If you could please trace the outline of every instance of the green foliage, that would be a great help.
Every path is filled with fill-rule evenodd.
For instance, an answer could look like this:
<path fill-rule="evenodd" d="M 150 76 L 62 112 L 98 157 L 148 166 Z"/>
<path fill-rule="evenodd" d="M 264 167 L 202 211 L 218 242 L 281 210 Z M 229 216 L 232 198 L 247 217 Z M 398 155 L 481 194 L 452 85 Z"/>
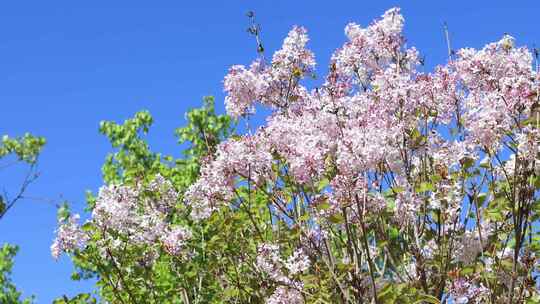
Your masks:
<path fill-rule="evenodd" d="M 176 129 L 175 133 L 178 138 L 179 144 L 189 143 L 189 147 L 183 151 L 187 158 L 197 158 L 214 151 L 215 147 L 223 140 L 229 137 L 233 131 L 231 127 L 231 118 L 226 115 L 215 115 L 214 97 L 208 96 L 203 99 L 203 105 L 201 108 L 193 109 L 185 114 L 187 125 Z"/>
<path fill-rule="evenodd" d="M 175 185 L 179 186 L 181 190 L 184 190 L 194 182 L 199 175 L 200 163 L 201 159 L 215 152 L 215 148 L 219 143 L 233 134 L 234 130 L 231 119 L 228 115 L 217 115 L 215 111 L 215 102 L 214 97 L 210 96 L 203 97 L 203 106 L 189 111 L 185 115 L 186 125 L 175 130 L 175 134 L 180 145 L 188 145 L 183 151 L 184 158 L 174 160 L 177 167 L 177 173 L 174 177 Z"/>
<path fill-rule="evenodd" d="M 13 259 L 18 251 L 18 247 L 7 244 L 4 244 L 0 249 L 0 303 L 5 304 L 18 304 L 16 303 L 28 304 L 33 302 L 33 298 L 28 298 L 21 301 L 21 292 L 17 290 L 15 286 L 12 282 L 10 276 L 12 271 L 13 265 Z"/>
<path fill-rule="evenodd" d="M 17 195 L 9 201 L 6 196 L 0 195 L 0 219 L 4 216 L 7 211 L 21 198 L 28 185 L 36 179 L 37 175 L 32 174 L 36 165 L 38 157 L 46 141 L 43 137 L 37 137 L 26 132 L 23 137 L 11 138 L 7 135 L 4 135 L 0 143 L 0 159 L 4 158 L 10 155 L 15 155 L 17 162 L 23 162 L 29 164 L 30 168 L 23 182 Z"/>
<path fill-rule="evenodd" d="M 151 153 L 147 144 L 141 137 L 147 133 L 154 120 L 148 111 L 144 111 L 139 112 L 131 119 L 126 120 L 123 125 L 108 121 L 101 121 L 99 131 L 108 138 L 112 145 L 112 147 L 117 149 L 117 152 L 109 154 L 102 169 L 104 180 L 109 183 L 114 182 L 119 182 L 123 179 L 131 181 L 149 169 L 155 170 L 160 167 L 160 155 Z"/>
<path fill-rule="evenodd" d="M 115 303 L 222 303 L 224 294 L 234 298 L 239 294 L 225 292 L 230 284 L 221 284 L 215 278 L 222 272 L 228 272 L 232 280 L 252 281 L 256 279 L 238 275 L 244 271 L 231 265 L 231 255 L 235 255 L 235 259 L 243 253 L 237 245 L 248 241 L 247 246 L 255 250 L 255 246 L 244 236 L 253 234 L 245 217 L 231 219 L 236 214 L 230 210 L 223 210 L 224 214 L 205 224 L 194 224 L 190 218 L 188 208 L 183 204 L 178 204 L 170 222 L 190 227 L 193 233 L 191 258 L 184 260 L 162 253 L 152 265 L 145 265 L 143 261 L 145 255 L 149 253 L 147 248 L 126 243 L 122 250 L 107 249 L 111 259 L 102 259 L 99 254 L 102 249 L 95 242 L 101 238 L 103 232 L 91 225 L 86 225 L 82 228 L 93 236 L 86 248 L 71 256 L 77 269 L 72 278 L 76 280 L 96 277 L 99 297 L 104 301 Z M 185 147 L 182 158 L 178 159 L 153 152 L 143 138 L 148 132 L 154 120 L 147 111 L 136 113 L 134 117 L 121 124 L 107 121 L 100 124 L 100 132 L 108 138 L 115 152 L 109 154 L 102 168 L 104 183 L 127 184 L 151 181 L 158 173 L 171 181 L 180 195 L 195 181 L 199 174 L 201 159 L 212 155 L 219 143 L 232 134 L 231 120 L 228 116 L 215 114 L 213 97 L 206 97 L 201 108 L 193 109 L 186 114 L 187 125 L 175 131 L 179 144 Z M 79 295 L 71 300 L 64 297 L 57 299 L 55 303 L 91 303 L 92 299 L 89 295 Z M 226 247 L 230 244 L 236 244 L 225 250 L 224 256 L 210 255 L 208 251 Z M 93 210 L 96 198 L 89 192 L 87 198 L 88 210 Z M 58 211 L 61 218 L 66 218 L 70 215 L 66 205 Z M 242 296 L 253 298 L 250 294 Z"/>
<path fill-rule="evenodd" d="M 15 154 L 18 160 L 26 162 L 31 164 L 36 162 L 38 156 L 46 142 L 45 138 L 41 137 L 37 137 L 27 133 L 23 135 L 25 136 L 15 138 L 11 138 L 7 135 L 4 135 L 0 144 L 0 158 L 10 154 Z"/>
<path fill-rule="evenodd" d="M 17 162 L 23 162 L 29 164 L 30 168 L 17 193 L 13 198 L 8 199 L 7 194 L 0 195 L 0 219 L 2 219 L 9 209 L 14 206 L 17 201 L 22 198 L 29 184 L 37 178 L 37 174 L 33 174 L 33 170 L 36 165 L 38 157 L 46 141 L 43 137 L 37 137 L 27 133 L 21 137 L 11 138 L 7 135 L 4 135 L 0 143 L 0 159 L 13 155 L 15 156 Z M 9 244 L 4 244 L 0 249 L 0 303 L 5 304 L 11 304 L 20 303 L 27 304 L 33 302 L 33 297 L 21 300 L 21 293 L 11 281 L 11 274 L 13 266 L 13 260 L 19 248 Z"/>
<path fill-rule="evenodd" d="M 55 299 L 52 304 L 93 304 L 97 303 L 97 301 L 95 297 L 88 293 L 81 293 L 72 298 L 68 298 L 67 296 L 63 296 L 62 298 Z"/>

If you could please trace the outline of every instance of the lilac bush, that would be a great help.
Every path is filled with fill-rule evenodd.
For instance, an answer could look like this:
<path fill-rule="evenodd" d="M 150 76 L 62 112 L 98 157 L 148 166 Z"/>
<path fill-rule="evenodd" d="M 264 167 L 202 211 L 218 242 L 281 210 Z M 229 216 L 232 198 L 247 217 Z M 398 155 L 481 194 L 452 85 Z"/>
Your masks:
<path fill-rule="evenodd" d="M 531 303 L 540 302 L 538 271 L 540 250 L 538 221 L 540 214 L 540 77 L 532 51 L 518 45 L 509 34 L 479 50 L 467 48 L 452 52 L 448 62 L 425 74 L 419 50 L 408 46 L 403 35 L 404 19 L 398 8 L 390 9 L 367 27 L 352 23 L 345 27 L 346 42 L 331 56 L 328 71 L 321 86 L 307 87 L 316 72 L 314 54 L 308 48 L 307 29 L 295 26 L 269 61 L 262 56 L 248 66 L 233 65 L 224 79 L 226 113 L 237 120 L 248 119 L 261 105 L 272 112 L 258 129 L 207 144 L 207 152 L 197 160 L 200 170 L 186 188 L 162 179 L 179 193 L 163 193 L 163 188 L 147 191 L 163 199 L 156 202 L 137 194 L 142 191 L 136 184 L 104 186 L 93 208 L 91 223 L 103 231 L 95 243 L 142 245 L 156 249 L 157 256 L 183 256 L 161 267 L 196 264 L 195 285 L 183 285 L 169 303 L 202 303 L 197 294 L 211 294 L 206 302 L 279 303 Z M 59 240 L 70 240 L 78 230 L 70 229 L 71 220 L 59 229 Z M 63 242 L 60 249 L 76 255 L 82 242 Z M 172 276 L 192 276 L 188 269 L 179 269 Z M 116 293 L 132 301 L 138 296 Z"/>

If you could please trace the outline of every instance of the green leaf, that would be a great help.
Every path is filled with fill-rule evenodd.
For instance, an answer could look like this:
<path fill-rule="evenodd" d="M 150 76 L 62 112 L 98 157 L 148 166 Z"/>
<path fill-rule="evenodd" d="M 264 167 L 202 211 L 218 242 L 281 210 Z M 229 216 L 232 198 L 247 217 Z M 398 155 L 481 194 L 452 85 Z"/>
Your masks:
<path fill-rule="evenodd" d="M 344 223 L 344 217 L 340 214 L 332 214 L 328 219 L 331 223 L 338 224 Z"/>
<path fill-rule="evenodd" d="M 0 195 L 0 215 L 1 215 L 5 212 L 6 206 L 6 205 L 4 201 L 4 199 L 2 195 Z"/>
<path fill-rule="evenodd" d="M 393 187 L 392 189 L 394 193 L 398 194 L 403 192 L 406 190 L 402 187 Z"/>
<path fill-rule="evenodd" d="M 440 301 L 436 298 L 430 295 L 420 295 L 417 301 L 413 303 L 417 304 L 426 303 L 424 302 L 435 304 L 440 304 Z"/>
<path fill-rule="evenodd" d="M 330 204 L 327 202 L 323 202 L 318 204 L 315 206 L 315 209 L 320 211 L 323 210 L 328 210 L 330 208 Z"/>
<path fill-rule="evenodd" d="M 320 180 L 317 186 L 317 190 L 320 191 L 321 191 L 329 185 L 329 180 L 326 178 L 324 178 Z"/>
<path fill-rule="evenodd" d="M 392 228 L 388 228 L 390 229 L 388 230 L 390 239 L 396 239 L 398 238 L 400 234 L 398 229 L 394 227 L 390 227 Z"/>
<path fill-rule="evenodd" d="M 486 193 L 480 193 L 477 197 L 477 202 L 481 205 L 486 201 L 487 195 Z"/>
<path fill-rule="evenodd" d="M 423 182 L 415 188 L 415 191 L 418 193 L 426 192 L 430 191 L 434 191 L 435 190 L 434 185 L 428 182 Z"/>

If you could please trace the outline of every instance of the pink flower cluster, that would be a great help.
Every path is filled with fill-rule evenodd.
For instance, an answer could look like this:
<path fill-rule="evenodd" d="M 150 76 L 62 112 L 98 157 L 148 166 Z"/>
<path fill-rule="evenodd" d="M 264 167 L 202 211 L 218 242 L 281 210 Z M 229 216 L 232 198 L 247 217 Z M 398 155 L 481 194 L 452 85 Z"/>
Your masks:
<path fill-rule="evenodd" d="M 272 154 L 263 148 L 267 145 L 261 141 L 262 136 L 245 136 L 237 140 L 230 140 L 219 145 L 216 154 L 216 158 L 202 168 L 200 179 L 189 188 L 185 195 L 185 199 L 192 208 L 192 217 L 197 220 L 206 218 L 221 205 L 220 202 L 229 201 L 236 197 L 234 191 L 236 177 L 241 177 L 249 180 L 255 184 L 261 184 L 268 180 L 272 180 L 273 174 L 271 169 L 272 163 Z"/>
<path fill-rule="evenodd" d="M 167 217 L 175 210 L 174 208 L 178 201 L 178 194 L 171 183 L 158 174 L 148 186 L 137 185 L 139 186 L 113 185 L 105 186 L 100 189 L 92 215 L 92 222 L 112 239 L 106 238 L 99 240 L 105 243 L 111 242 L 114 247 L 118 240 L 113 235 L 120 235 L 132 244 L 149 245 L 161 243 L 166 251 L 172 255 L 179 255 L 184 244 L 191 237 L 191 233 L 187 228 L 175 226 L 168 222 Z"/>
<path fill-rule="evenodd" d="M 126 241 L 132 244 L 146 246 L 162 245 L 165 251 L 172 255 L 180 255 L 185 242 L 191 238 L 191 232 L 186 228 L 172 225 L 167 219 L 173 211 L 178 201 L 178 195 L 172 184 L 160 175 L 157 175 L 152 182 L 146 186 L 108 185 L 101 187 L 92 212 L 92 217 L 88 223 L 99 230 L 102 236 L 97 240 L 100 250 L 119 247 Z M 62 251 L 69 252 L 76 248 L 84 249 L 88 237 L 77 224 L 78 216 L 73 216 L 59 226 L 56 239 L 51 248 L 53 256 L 57 257 Z M 102 255 L 107 256 L 105 250 Z"/>
<path fill-rule="evenodd" d="M 232 117 L 238 117 L 253 112 L 255 102 L 260 102 L 266 105 L 276 107 L 282 107 L 290 104 L 290 97 L 296 96 L 297 93 L 293 84 L 302 76 L 312 71 L 315 65 L 314 54 L 305 48 L 308 40 L 307 32 L 304 28 L 298 27 L 294 27 L 289 33 L 283 44 L 283 47 L 275 53 L 270 66 L 266 66 L 262 61 L 254 61 L 248 69 L 241 65 L 236 65 L 230 68 L 229 73 L 225 78 L 224 83 L 224 88 L 228 95 L 225 99 L 225 103 L 227 111 Z"/>
<path fill-rule="evenodd" d="M 184 227 L 173 227 L 165 231 L 165 235 L 161 237 L 162 242 L 165 249 L 170 255 L 177 256 L 181 254 L 186 241 L 190 239 L 192 235 L 190 230 Z"/>
<path fill-rule="evenodd" d="M 538 85 L 537 77 L 532 69 L 532 56 L 528 48 L 516 48 L 512 37 L 506 35 L 498 42 L 489 44 L 481 50 L 463 49 L 458 52 L 458 59 L 450 64 L 455 70 L 455 76 L 466 90 L 466 95 L 463 99 L 463 122 L 470 134 L 470 140 L 477 144 L 497 150 L 503 135 L 507 132 L 512 132 L 517 119 L 526 114 L 535 101 Z"/>
<path fill-rule="evenodd" d="M 298 249 L 286 260 L 282 259 L 279 246 L 272 244 L 263 244 L 258 247 L 258 253 L 256 263 L 258 268 L 269 277 L 272 282 L 280 284 L 266 301 L 268 303 L 303 303 L 303 299 L 301 293 L 303 286 L 302 282 L 294 280 L 293 277 L 307 270 L 311 264 L 309 259 L 302 249 Z M 287 272 L 283 272 L 286 268 Z"/>
<path fill-rule="evenodd" d="M 59 224 L 57 231 L 56 230 L 57 235 L 51 246 L 51 253 L 54 258 L 58 259 L 62 252 L 72 252 L 77 249 L 83 249 L 86 245 L 87 241 L 89 240 L 89 236 L 82 230 L 78 223 L 80 218 L 79 214 L 75 214 L 70 216 L 66 220 L 62 220 Z"/>
<path fill-rule="evenodd" d="M 485 286 L 476 284 L 463 278 L 459 278 L 453 282 L 450 288 L 450 294 L 453 298 L 453 303 L 460 304 L 475 304 L 486 303 L 489 298 L 489 290 Z"/>
<path fill-rule="evenodd" d="M 279 286 L 276 290 L 266 301 L 267 304 L 300 304 L 304 303 L 303 297 L 302 297 L 301 293 L 297 290 L 281 286 Z"/>
<path fill-rule="evenodd" d="M 316 187 L 318 182 L 329 176 L 334 179 L 322 195 L 330 194 L 334 202 L 350 200 L 356 195 L 370 197 L 368 209 L 381 210 L 386 204 L 379 194 L 381 187 L 398 189 L 395 207 L 402 221 L 417 213 L 422 202 L 412 182 L 426 163 L 422 159 L 430 158 L 431 165 L 447 175 L 469 161 L 475 162 L 482 153 L 498 153 L 511 132 L 517 132 L 516 122 L 527 116 L 533 105 L 540 80 L 531 66 L 532 56 L 526 48 L 515 48 L 513 37 L 505 36 L 498 42 L 489 44 L 481 50 L 463 49 L 446 65 L 437 67 L 433 73 L 422 73 L 417 70 L 420 63 L 419 52 L 414 48 L 407 48 L 402 33 L 404 20 L 398 8 L 388 10 L 367 28 L 351 23 L 344 29 L 348 41 L 332 55 L 328 76 L 323 86 L 310 91 L 303 83 L 303 78 L 314 71 L 314 56 L 306 47 L 308 39 L 305 28 L 294 27 L 268 64 L 258 58 L 248 70 L 242 66 L 233 66 L 224 81 L 227 96 L 225 102 L 228 113 L 236 118 L 252 112 L 256 103 L 270 107 L 274 110 L 267 123 L 254 134 L 227 141 L 220 146 L 214 159 L 204 165 L 201 177 L 189 190 L 184 200 L 193 208 L 193 218 L 200 219 L 208 217 L 212 212 L 236 199 L 233 186 L 240 180 L 252 180 L 256 185 L 279 184 L 280 176 L 286 176 L 299 185 L 312 189 Z M 528 155 L 538 154 L 537 134 L 522 129 L 518 138 L 520 151 Z M 438 194 L 438 200 L 448 201 L 448 195 L 454 195 L 451 201 L 460 203 L 464 197 L 449 190 Z M 372 182 L 375 172 L 387 174 L 385 184 Z M 458 129 L 459 136 L 450 135 L 452 129 Z M 276 172 L 276 165 L 283 165 L 284 170 Z M 364 178 L 368 178 L 364 185 L 357 185 Z"/>

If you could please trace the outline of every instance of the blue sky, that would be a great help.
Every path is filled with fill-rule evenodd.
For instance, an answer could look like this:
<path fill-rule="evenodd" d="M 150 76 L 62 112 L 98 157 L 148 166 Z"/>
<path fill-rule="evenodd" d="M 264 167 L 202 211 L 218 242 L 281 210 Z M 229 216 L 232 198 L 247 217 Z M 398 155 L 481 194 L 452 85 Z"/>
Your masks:
<path fill-rule="evenodd" d="M 302 25 L 308 28 L 311 40 L 309 45 L 316 55 L 319 71 L 324 71 L 330 54 L 344 42 L 343 28 L 350 20 L 365 26 L 391 6 L 400 6 L 406 19 L 405 31 L 410 45 L 416 46 L 425 57 L 428 68 L 444 62 L 447 56 L 442 27 L 444 20 L 449 24 L 453 48 L 482 46 L 508 33 L 516 37 L 518 45 L 540 45 L 538 23 L 540 4 L 529 1 L 409 1 L 401 3 L 394 1 L 228 1 L 102 1 L 3 1 L 0 6 L 0 134 L 20 135 L 27 131 L 47 137 L 48 142 L 40 161 L 41 178 L 29 189 L 28 195 L 56 200 L 65 199 L 78 211 L 84 209 L 84 190 L 96 191 L 102 183 L 100 168 L 106 154 L 111 150 L 106 140 L 97 131 L 100 119 L 122 121 L 142 109 L 149 109 L 156 121 L 148 138 L 153 150 L 179 156 L 180 152 L 172 131 L 184 123 L 184 111 L 199 105 L 203 95 L 215 95 L 219 111 L 223 112 L 222 78 L 231 64 L 249 64 L 255 55 L 255 42 L 246 32 L 248 21 L 244 14 L 249 10 L 254 10 L 263 29 L 262 38 L 268 52 L 276 49 L 292 25 Z M 13 276 L 14 280 L 26 295 L 36 294 L 38 303 L 50 303 L 55 297 L 92 290 L 91 283 L 72 282 L 69 278 L 72 267 L 67 257 L 55 262 L 50 256 L 49 248 L 56 224 L 56 210 L 53 204 L 35 200 L 26 200 L 20 202 L 0 223 L 0 243 L 8 242 L 20 245 Z M 0 171 L 0 187 L 15 191 L 19 168 Z"/>

